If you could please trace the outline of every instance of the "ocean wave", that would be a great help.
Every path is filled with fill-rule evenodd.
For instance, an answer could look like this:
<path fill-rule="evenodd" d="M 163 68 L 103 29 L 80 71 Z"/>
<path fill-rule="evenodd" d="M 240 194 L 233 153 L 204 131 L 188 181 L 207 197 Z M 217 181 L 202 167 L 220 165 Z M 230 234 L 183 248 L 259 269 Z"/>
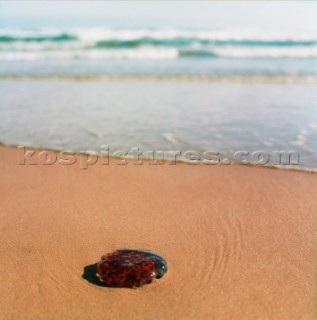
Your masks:
<path fill-rule="evenodd" d="M 115 50 L 111 49 L 81 49 L 75 48 L 67 50 L 40 50 L 6 51 L 0 51 L 0 61 L 24 61 L 47 60 L 108 60 L 112 59 L 149 60 L 161 60 L 190 58 L 202 58 L 211 59 L 220 57 L 223 58 L 255 59 L 268 58 L 296 58 L 300 59 L 309 58 L 317 58 L 317 46 L 306 48 L 292 47 L 294 48 L 279 48 L 275 47 L 269 48 L 254 48 L 232 47 L 215 47 L 211 49 L 187 49 L 156 47 L 148 47 Z"/>
<path fill-rule="evenodd" d="M 101 41 L 117 41 L 120 45 L 125 44 L 130 45 L 134 41 L 142 42 L 161 45 L 162 44 L 178 43 L 182 44 L 188 41 L 207 41 L 218 44 L 257 45 L 263 45 L 267 46 L 274 45 L 312 45 L 317 43 L 317 32 L 300 32 L 272 30 L 246 29 L 236 30 L 198 30 L 176 29 L 122 29 L 100 28 L 70 28 L 66 29 L 50 28 L 43 28 L 36 30 L 0 29 L 0 41 L 63 41 L 74 40 L 98 42 Z"/>
<path fill-rule="evenodd" d="M 148 37 L 144 38 L 129 40 L 125 40 L 117 39 L 96 41 L 95 48 L 133 48 L 142 46 L 146 45 L 157 46 L 164 46 L 181 47 L 193 45 L 198 45 L 205 46 L 203 45 L 230 46 L 260 47 L 288 47 L 301 46 L 299 47 L 317 45 L 317 41 L 313 40 L 269 40 L 235 40 L 237 39 L 220 40 L 188 38 L 157 39 Z"/>
<path fill-rule="evenodd" d="M 97 40 L 97 41 L 85 39 L 85 40 L 74 34 L 64 33 L 53 35 L 14 36 L 10 35 L 0 35 L 0 44 L 4 44 L 17 42 L 21 43 L 26 42 L 26 43 L 33 42 L 60 42 L 77 41 L 85 45 L 89 45 L 96 48 L 133 48 L 147 45 L 156 46 L 181 47 L 193 45 L 197 45 L 234 46 L 257 47 L 277 47 L 312 46 L 317 45 L 317 40 L 312 39 L 308 40 L 304 40 L 282 39 L 278 40 L 252 39 L 219 39 L 192 37 L 159 38 L 151 37 L 143 37 L 132 39 L 122 39 L 118 38 Z"/>
<path fill-rule="evenodd" d="M 24 37 L 5 35 L 0 35 L 0 43 L 17 42 L 42 42 L 49 41 L 56 42 L 69 41 L 80 40 L 74 35 L 65 33 L 61 33 L 61 34 L 54 35 L 50 35 L 24 36 Z"/>
<path fill-rule="evenodd" d="M 191 58 L 214 58 L 218 57 L 237 58 L 317 58 L 317 33 L 295 33 L 275 31 L 247 30 L 196 30 L 174 29 L 111 29 L 107 28 L 67 29 L 46 29 L 35 30 L 0 30 L 0 61 L 16 61 L 52 59 L 64 60 L 77 59 L 140 59 L 149 60 Z"/>
<path fill-rule="evenodd" d="M 215 52 L 211 50 L 195 49 L 186 49 L 182 50 L 179 50 L 178 53 L 179 57 L 184 57 L 191 58 L 189 57 L 204 58 L 214 58 L 218 56 L 219 55 Z"/>
<path fill-rule="evenodd" d="M 96 48 L 133 48 L 147 45 L 156 46 L 165 46 L 178 47 L 187 46 L 193 44 L 197 40 L 190 38 L 180 38 L 164 39 L 160 39 L 145 37 L 146 38 L 133 39 L 129 40 L 115 39 L 98 41 L 95 45 Z"/>

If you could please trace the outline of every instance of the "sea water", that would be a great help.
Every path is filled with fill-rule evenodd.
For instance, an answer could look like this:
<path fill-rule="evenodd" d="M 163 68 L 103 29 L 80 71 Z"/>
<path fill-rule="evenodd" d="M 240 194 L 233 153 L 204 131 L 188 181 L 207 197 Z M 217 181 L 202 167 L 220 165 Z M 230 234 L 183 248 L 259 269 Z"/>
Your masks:
<path fill-rule="evenodd" d="M 316 88 L 317 68 L 317 33 L 291 33 L 274 31 L 244 30 L 138 29 L 91 28 L 81 29 L 46 29 L 0 30 L 0 140 L 4 143 L 74 151 L 99 150 L 102 145 L 108 145 L 111 151 L 138 147 L 142 150 L 195 150 L 200 153 L 208 151 L 218 152 L 232 158 L 235 153 L 242 150 L 252 153 L 262 151 L 271 155 L 277 151 L 294 151 L 300 155 L 299 168 L 317 168 L 317 92 Z"/>

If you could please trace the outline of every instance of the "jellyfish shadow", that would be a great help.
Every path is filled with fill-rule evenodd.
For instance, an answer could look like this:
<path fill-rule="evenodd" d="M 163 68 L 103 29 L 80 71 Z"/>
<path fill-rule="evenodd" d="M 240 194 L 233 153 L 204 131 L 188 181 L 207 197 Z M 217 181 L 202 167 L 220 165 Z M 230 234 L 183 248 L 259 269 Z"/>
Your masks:
<path fill-rule="evenodd" d="M 82 278 L 91 283 L 97 286 L 104 287 L 110 287 L 105 283 L 100 281 L 98 277 L 96 276 L 97 268 L 97 263 L 96 263 L 84 267 L 84 271 L 82 275 Z"/>

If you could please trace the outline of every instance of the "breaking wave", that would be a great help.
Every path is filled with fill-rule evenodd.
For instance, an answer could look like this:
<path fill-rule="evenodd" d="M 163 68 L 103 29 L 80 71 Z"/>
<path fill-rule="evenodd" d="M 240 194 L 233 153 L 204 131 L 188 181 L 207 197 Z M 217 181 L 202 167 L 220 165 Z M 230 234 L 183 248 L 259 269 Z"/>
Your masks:
<path fill-rule="evenodd" d="M 64 30 L 47 28 L 36 30 L 0 30 L 0 61 L 60 59 L 66 60 L 73 59 L 141 59 L 145 60 L 162 59 L 200 58 L 215 58 L 219 57 L 236 58 L 317 58 L 317 33 L 305 33 L 299 34 L 287 32 L 252 30 L 194 30 L 172 29 L 114 29 L 104 28 L 70 29 Z"/>

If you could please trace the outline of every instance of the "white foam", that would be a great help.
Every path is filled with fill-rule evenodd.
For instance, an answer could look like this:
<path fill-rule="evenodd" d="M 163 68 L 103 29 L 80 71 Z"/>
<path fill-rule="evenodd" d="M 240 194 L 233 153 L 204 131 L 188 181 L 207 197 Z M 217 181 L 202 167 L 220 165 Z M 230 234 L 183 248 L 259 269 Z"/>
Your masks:
<path fill-rule="evenodd" d="M 113 50 L 81 50 L 47 51 L 28 51 L 4 52 L 0 52 L 0 61 L 24 61 L 45 60 L 49 59 L 64 60 L 83 59 L 94 60 L 121 59 L 149 60 L 172 59 L 178 58 L 178 50 L 173 48 L 144 48 Z"/>
<path fill-rule="evenodd" d="M 301 129 L 300 132 L 301 135 L 306 136 L 308 133 L 309 132 L 305 129 Z"/>
<path fill-rule="evenodd" d="M 291 142 L 292 145 L 301 146 L 305 144 L 305 140 L 298 140 Z"/>
<path fill-rule="evenodd" d="M 272 147 L 273 145 L 274 144 L 270 141 L 265 141 L 264 140 L 263 145 L 267 147 Z"/>
<path fill-rule="evenodd" d="M 116 29 L 100 27 L 101 28 L 82 28 L 63 30 L 66 32 L 77 35 L 80 39 L 87 40 L 111 40 L 115 39 L 122 40 L 135 40 L 147 37 L 155 39 L 164 39 L 189 38 L 203 40 L 251 40 L 268 41 L 272 40 L 279 41 L 287 40 L 296 41 L 312 41 L 317 40 L 317 31 L 295 32 L 292 30 L 263 30 L 254 28 L 252 29 L 236 29 L 214 30 L 194 30 L 170 28 L 154 29 Z"/>
<path fill-rule="evenodd" d="M 212 48 L 212 52 L 220 56 L 226 57 L 237 58 L 278 58 L 282 57 L 291 58 L 302 58 L 317 57 L 317 46 L 303 47 L 305 46 L 293 47 L 237 47 L 227 46 L 225 47 L 216 47 Z"/>
<path fill-rule="evenodd" d="M 206 30 L 166 29 L 115 29 L 100 27 L 98 28 L 70 28 L 66 29 L 46 28 L 35 30 L 0 29 L 0 36 L 11 36 L 22 40 L 9 42 L 0 42 L 0 60 L 8 61 L 46 59 L 165 59 L 174 59 L 180 56 L 177 46 L 171 47 L 145 46 L 137 48 L 115 49 L 93 49 L 98 41 L 117 40 L 136 40 L 144 38 L 159 39 L 174 39 L 178 38 L 204 40 L 219 40 L 286 41 L 317 41 L 317 31 L 303 33 L 275 30 L 244 29 L 236 30 Z M 194 53 L 196 49 L 210 51 L 211 56 L 215 54 L 222 57 L 237 58 L 313 58 L 317 57 L 317 45 L 301 46 L 245 46 L 228 45 L 224 46 L 208 46 L 192 41 L 190 49 Z M 49 40 L 45 41 L 23 41 L 22 39 L 27 37 L 38 38 L 48 36 L 56 36 L 66 34 L 77 36 L 79 40 L 54 42 Z"/>
<path fill-rule="evenodd" d="M 178 142 L 175 138 L 172 133 L 162 133 L 162 136 L 169 142 L 177 144 L 176 143 Z"/>
<path fill-rule="evenodd" d="M 305 141 L 306 139 L 306 135 L 299 134 L 298 136 L 297 134 L 297 141 Z"/>
<path fill-rule="evenodd" d="M 105 40 L 111 40 L 115 39 L 120 40 L 133 40 L 140 39 L 144 37 L 150 37 L 154 39 L 163 39 L 186 38 L 213 40 L 251 40 L 268 41 L 272 40 L 281 41 L 285 40 L 298 41 L 313 41 L 317 40 L 317 30 L 304 31 L 282 30 L 259 29 L 255 28 L 249 29 L 231 29 L 209 30 L 195 30 L 170 28 L 152 29 L 143 28 L 137 29 L 118 29 L 103 27 L 91 27 L 89 28 L 44 28 L 33 30 L 9 29 L 0 29 L 0 36 L 29 37 L 56 36 L 64 33 L 76 35 L 82 40 L 94 41 Z"/>

